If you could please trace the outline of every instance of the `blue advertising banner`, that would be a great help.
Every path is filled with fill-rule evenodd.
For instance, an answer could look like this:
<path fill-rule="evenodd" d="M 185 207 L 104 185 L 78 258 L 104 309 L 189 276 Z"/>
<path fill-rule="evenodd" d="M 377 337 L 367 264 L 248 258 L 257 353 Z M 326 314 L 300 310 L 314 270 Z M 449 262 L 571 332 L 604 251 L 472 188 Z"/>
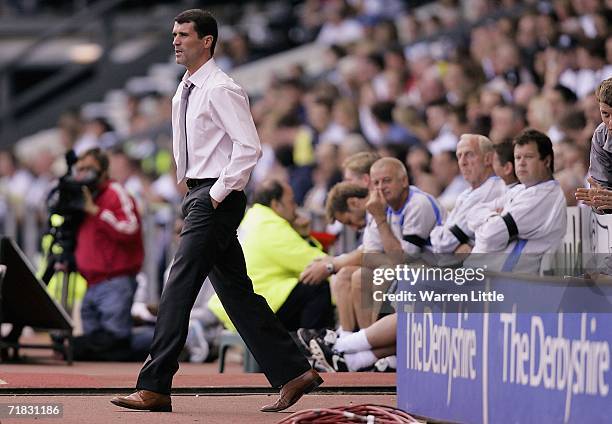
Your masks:
<path fill-rule="evenodd" d="M 527 279 L 499 274 L 488 278 L 487 287 L 503 294 L 506 300 L 502 308 L 493 302 L 468 301 L 450 306 L 450 302 L 412 301 L 398 306 L 398 359 L 398 406 L 410 413 L 441 420 L 466 423 L 561 423 L 610 422 L 612 418 L 612 401 L 609 394 L 612 376 L 610 369 L 610 345 L 612 341 L 612 317 L 605 305 L 612 294 L 612 286 L 606 285 L 595 288 L 555 285 L 552 279 Z M 399 292 L 415 292 L 415 285 L 400 282 Z M 540 298 L 541 305 L 533 300 Z M 423 285 L 419 290 L 429 290 Z"/>

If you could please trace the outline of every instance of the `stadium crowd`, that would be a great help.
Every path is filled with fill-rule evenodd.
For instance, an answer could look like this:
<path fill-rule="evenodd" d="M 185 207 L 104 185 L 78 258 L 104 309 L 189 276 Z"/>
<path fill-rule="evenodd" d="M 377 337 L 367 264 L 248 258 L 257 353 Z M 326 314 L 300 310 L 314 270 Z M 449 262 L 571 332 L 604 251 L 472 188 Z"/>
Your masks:
<path fill-rule="evenodd" d="M 393 363 L 395 336 L 395 314 L 380 315 L 375 305 L 362 305 L 363 282 L 371 278 L 372 269 L 385 263 L 363 266 L 365 252 L 385 252 L 385 260 L 428 251 L 439 253 L 511 252 L 519 247 L 539 258 L 556 247 L 565 233 L 565 206 L 576 206 L 576 190 L 586 186 L 591 139 L 601 123 L 600 102 L 611 104 L 609 97 L 595 95 L 599 84 L 612 76 L 612 41 L 609 0 L 496 1 L 480 0 L 441 0 L 413 10 L 396 1 L 358 0 L 308 0 L 300 5 L 299 31 L 325 47 L 323 72 L 310 76 L 299 63 L 273 74 L 264 93 L 250 102 L 264 152 L 248 184 L 254 206 L 244 217 L 250 234 L 240 234 L 245 245 L 245 255 L 255 290 L 262 293 L 318 367 L 327 371 L 360 370 L 377 364 L 380 370 Z M 165 92 L 126 96 L 124 113 L 84 117 L 77 111 L 65 111 L 52 133 L 19 142 L 13 151 L 0 151 L 0 216 L 22 216 L 24 208 L 36 208 L 41 222 L 46 220 L 45 198 L 56 177 L 62 173 L 64 151 L 73 148 L 79 154 L 94 146 L 109 152 L 109 176 L 123 185 L 136 199 L 142 214 L 168 207 L 176 208 L 187 187 L 176 186 L 171 155 L 170 100 Z M 213 315 L 231 329 L 217 301 L 198 303 L 207 313 L 200 323 L 189 327 L 193 361 L 210 358 L 208 346 L 218 336 Z M 362 232 L 362 244 L 345 251 L 312 239 L 305 216 L 315 224 L 325 215 L 336 223 L 314 229 L 336 235 L 346 226 Z M 247 60 L 249 37 L 241 37 L 242 60 L 221 49 L 214 59 L 228 69 Z M 142 297 L 133 311 L 142 322 L 155 320 Z M 528 263 L 523 270 L 539 272 L 539 263 Z M 269 232 L 284 233 L 280 246 Z M 329 317 L 334 304 L 337 310 L 338 325 Z M 174 219 L 160 213 L 159 219 L 173 226 Z M 499 269 L 512 270 L 516 264 L 503 263 Z M 269 286 L 277 278 L 282 291 Z"/>

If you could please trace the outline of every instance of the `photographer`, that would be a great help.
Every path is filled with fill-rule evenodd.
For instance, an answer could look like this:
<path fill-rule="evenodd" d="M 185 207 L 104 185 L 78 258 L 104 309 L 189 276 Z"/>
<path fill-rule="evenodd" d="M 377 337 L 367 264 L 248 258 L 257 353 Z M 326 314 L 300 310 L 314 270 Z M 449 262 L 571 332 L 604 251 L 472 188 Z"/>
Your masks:
<path fill-rule="evenodd" d="M 108 157 L 98 148 L 85 151 L 79 158 L 74 167 L 74 179 L 82 183 L 84 216 L 77 233 L 75 254 L 77 269 L 84 276 L 88 283 L 88 288 L 83 301 L 81 312 L 84 336 L 75 340 L 75 359 L 102 360 L 121 360 L 129 356 L 129 343 L 132 324 L 130 311 L 137 284 L 135 278 L 143 263 L 144 251 L 141 230 L 141 224 L 134 200 L 120 184 L 109 179 L 108 174 Z"/>

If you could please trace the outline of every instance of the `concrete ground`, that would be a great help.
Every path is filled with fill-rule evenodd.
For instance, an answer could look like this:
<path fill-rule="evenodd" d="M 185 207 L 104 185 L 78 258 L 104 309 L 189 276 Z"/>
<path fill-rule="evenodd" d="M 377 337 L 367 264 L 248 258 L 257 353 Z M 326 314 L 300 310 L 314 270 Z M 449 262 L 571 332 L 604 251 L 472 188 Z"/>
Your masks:
<path fill-rule="evenodd" d="M 173 413 L 154 413 L 123 409 L 109 403 L 110 396 L 77 395 L 73 396 L 0 396 L 0 404 L 15 403 L 21 404 L 40 403 L 59 403 L 63 405 L 63 417 L 58 419 L 50 418 L 24 419 L 2 418 L 0 422 L 4 424 L 31 423 L 45 424 L 62 423 L 74 424 L 93 423 L 159 424 L 174 423 L 232 424 L 243 423 L 253 424 L 276 423 L 291 414 L 304 409 L 353 405 L 371 403 L 396 406 L 396 395 L 323 395 L 311 394 L 306 396 L 290 409 L 279 413 L 267 413 L 259 412 L 259 407 L 274 400 L 276 396 L 270 395 L 219 396 L 185 395 L 173 396 Z"/>

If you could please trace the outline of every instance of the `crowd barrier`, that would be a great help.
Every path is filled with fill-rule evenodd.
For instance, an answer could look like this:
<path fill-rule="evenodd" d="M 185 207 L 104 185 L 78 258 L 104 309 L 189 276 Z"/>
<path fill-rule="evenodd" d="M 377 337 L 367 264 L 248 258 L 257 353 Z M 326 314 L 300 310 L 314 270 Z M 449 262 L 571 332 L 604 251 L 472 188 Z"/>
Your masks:
<path fill-rule="evenodd" d="M 568 207 L 568 228 L 563 244 L 556 252 L 548 268 L 550 275 L 519 276 L 515 274 L 487 273 L 483 286 L 496 288 L 506 296 L 503 307 L 492 300 L 478 301 L 408 302 L 398 305 L 397 368 L 398 406 L 408 412 L 435 420 L 469 423 L 557 422 L 561 423 L 608 422 L 612 413 L 610 358 L 610 346 L 612 342 L 612 301 L 612 284 L 605 279 L 593 284 L 581 278 L 593 254 L 608 257 L 612 249 L 611 240 L 612 216 L 593 214 L 589 208 Z M 399 292 L 416 290 L 400 281 Z"/>

